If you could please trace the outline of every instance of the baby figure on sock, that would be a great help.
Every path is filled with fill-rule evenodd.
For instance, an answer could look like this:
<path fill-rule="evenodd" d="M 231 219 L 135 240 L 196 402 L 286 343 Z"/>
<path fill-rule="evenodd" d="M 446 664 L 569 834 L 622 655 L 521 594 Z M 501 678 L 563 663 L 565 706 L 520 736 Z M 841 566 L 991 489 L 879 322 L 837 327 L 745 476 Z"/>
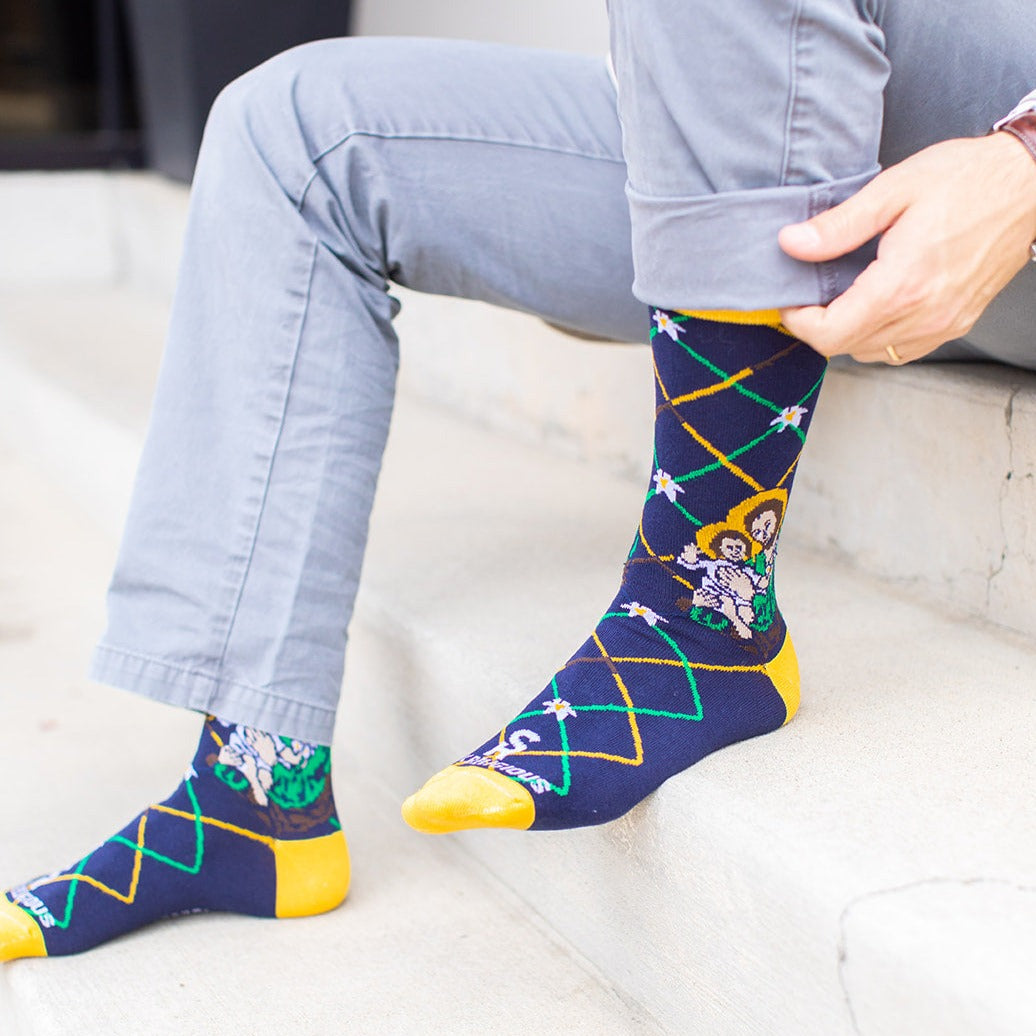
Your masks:
<path fill-rule="evenodd" d="M 714 538 L 712 550 L 716 552 L 712 557 L 703 558 L 695 544 L 687 544 L 675 562 L 690 571 L 702 573 L 702 578 L 691 599 L 692 606 L 714 609 L 727 618 L 737 635 L 745 639 L 751 639 L 752 631 L 749 624 L 756 620 L 752 600 L 764 576 L 744 563 L 749 555 L 748 539 L 737 529 L 724 529 Z"/>
<path fill-rule="evenodd" d="M 652 340 L 656 390 L 655 435 L 652 474 L 638 530 L 623 571 L 621 587 L 590 636 L 525 709 L 478 748 L 429 780 L 402 808 L 405 820 L 419 830 L 436 833 L 475 827 L 555 829 L 603 823 L 621 816 L 669 778 L 717 749 L 779 728 L 795 714 L 799 698 L 797 661 L 776 601 L 773 575 L 777 541 L 795 472 L 826 365 L 825 359 L 781 328 L 777 313 L 688 313 L 654 310 Z"/>

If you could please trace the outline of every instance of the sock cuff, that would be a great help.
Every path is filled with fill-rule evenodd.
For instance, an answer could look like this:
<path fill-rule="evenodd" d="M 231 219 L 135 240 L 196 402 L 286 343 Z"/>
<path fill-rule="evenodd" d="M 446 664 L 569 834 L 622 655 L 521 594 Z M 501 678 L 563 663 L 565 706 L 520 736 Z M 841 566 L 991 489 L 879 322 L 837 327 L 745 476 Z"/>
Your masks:
<path fill-rule="evenodd" d="M 790 335 L 781 322 L 779 310 L 775 309 L 765 310 L 746 311 L 736 310 L 699 310 L 695 311 L 677 310 L 681 314 L 708 321 L 757 326 L 766 326 Z"/>

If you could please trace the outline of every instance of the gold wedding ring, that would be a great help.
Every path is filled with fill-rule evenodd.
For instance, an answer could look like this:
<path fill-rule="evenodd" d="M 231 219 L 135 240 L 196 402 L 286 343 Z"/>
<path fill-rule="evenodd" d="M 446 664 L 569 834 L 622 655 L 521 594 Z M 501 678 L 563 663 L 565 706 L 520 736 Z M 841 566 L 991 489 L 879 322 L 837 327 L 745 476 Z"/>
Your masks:
<path fill-rule="evenodd" d="M 894 365 L 901 365 L 905 362 L 892 345 L 886 345 L 885 350 L 889 358 L 889 362 Z"/>

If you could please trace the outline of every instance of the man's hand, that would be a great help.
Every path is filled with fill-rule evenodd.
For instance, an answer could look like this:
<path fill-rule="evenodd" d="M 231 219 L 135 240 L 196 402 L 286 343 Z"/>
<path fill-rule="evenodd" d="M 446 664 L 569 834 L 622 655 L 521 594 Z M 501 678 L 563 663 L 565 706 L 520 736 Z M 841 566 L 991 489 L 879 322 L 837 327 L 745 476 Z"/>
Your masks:
<path fill-rule="evenodd" d="M 814 262 L 837 258 L 881 233 L 877 256 L 845 293 L 827 305 L 782 309 L 782 321 L 790 331 L 826 356 L 848 353 L 861 362 L 891 361 L 888 345 L 904 362 L 922 357 L 945 342 L 967 333 L 992 299 L 1027 262 L 1036 233 L 1036 163 L 1021 143 L 1008 133 L 997 133 L 981 138 L 948 140 L 929 147 L 883 172 L 850 199 L 804 223 L 785 226 L 778 235 L 781 248 L 793 258 Z"/>

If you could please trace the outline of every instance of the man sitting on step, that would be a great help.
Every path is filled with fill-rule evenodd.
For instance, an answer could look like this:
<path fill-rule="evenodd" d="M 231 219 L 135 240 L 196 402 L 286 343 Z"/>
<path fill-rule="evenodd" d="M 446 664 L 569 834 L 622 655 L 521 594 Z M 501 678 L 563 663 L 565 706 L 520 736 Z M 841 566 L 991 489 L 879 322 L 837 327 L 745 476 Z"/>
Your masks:
<path fill-rule="evenodd" d="M 0 959 L 76 953 L 163 916 L 210 909 L 280 917 L 328 911 L 347 895 L 349 858 L 331 793 L 329 746 L 370 508 L 392 407 L 397 357 L 389 283 L 516 308 L 585 334 L 630 341 L 650 328 L 657 417 L 644 504 L 615 596 L 583 643 L 522 709 L 407 800 L 403 816 L 422 832 L 481 827 L 556 829 L 609 822 L 711 751 L 779 728 L 794 716 L 799 696 L 796 656 L 780 611 L 677 607 L 701 588 L 679 559 L 687 543 L 761 494 L 789 494 L 828 361 L 836 353 L 896 365 L 932 355 L 981 356 L 1036 368 L 1031 320 L 1004 320 L 1005 312 L 1035 312 L 1030 246 L 1036 236 L 1036 100 L 1036 69 L 1036 5 L 1018 0 L 962 0 L 947 19 L 919 0 L 751 0 L 722 6 L 697 0 L 610 0 L 614 68 L 591 58 L 472 43 L 378 39 L 326 40 L 287 52 L 233 83 L 213 106 L 195 179 L 181 274 L 152 418 L 108 602 L 109 625 L 92 664 L 96 679 L 204 714 L 199 748 L 179 787 L 83 859 L 0 896 Z M 248 770 L 236 744 L 267 745 L 262 774 Z M 784 508 L 766 535 L 768 577 Z M 471 327 L 491 363 L 492 329 Z"/>

